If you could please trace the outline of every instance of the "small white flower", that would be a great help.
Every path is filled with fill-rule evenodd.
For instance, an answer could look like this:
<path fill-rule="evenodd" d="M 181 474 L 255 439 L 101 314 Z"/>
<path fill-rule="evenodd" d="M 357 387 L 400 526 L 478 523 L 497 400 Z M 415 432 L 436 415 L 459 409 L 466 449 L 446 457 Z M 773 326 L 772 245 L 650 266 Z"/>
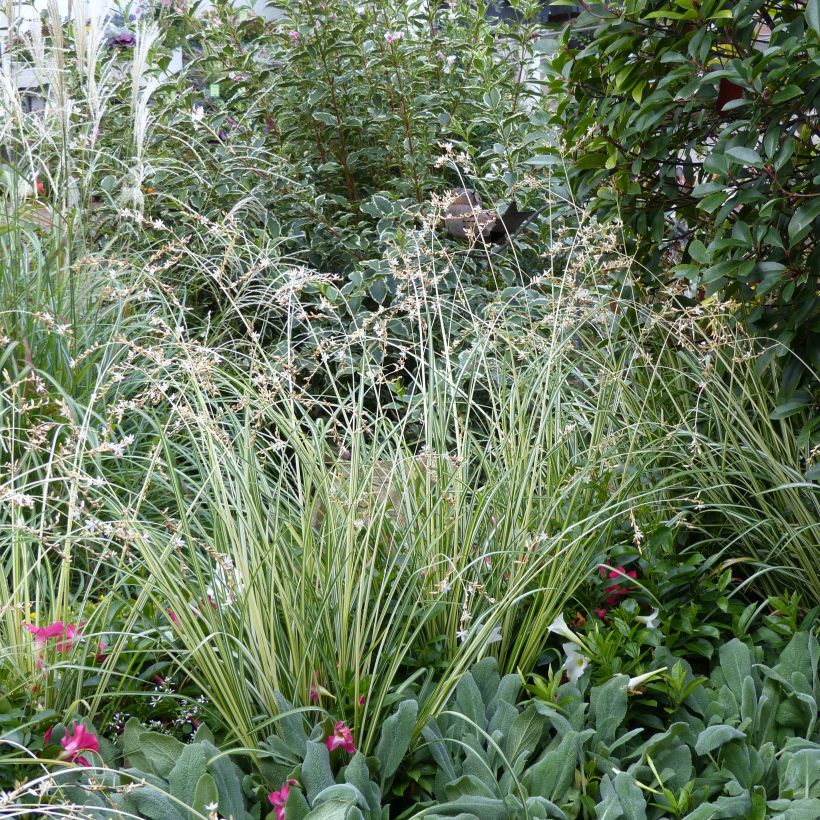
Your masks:
<path fill-rule="evenodd" d="M 561 670 L 565 671 L 569 680 L 573 685 L 576 684 L 583 674 L 590 662 L 586 656 L 580 653 L 574 643 L 563 643 L 563 649 L 567 656 Z"/>
<path fill-rule="evenodd" d="M 194 105 L 191 115 L 192 123 L 196 126 L 202 122 L 205 113 L 203 105 Z"/>
<path fill-rule="evenodd" d="M 630 678 L 627 684 L 627 691 L 635 689 L 654 676 L 663 672 L 666 671 L 667 667 L 661 667 L 661 668 Z"/>
<path fill-rule="evenodd" d="M 32 508 L 34 506 L 35 500 L 33 496 L 23 493 L 14 491 L 8 491 L 0 498 L 0 502 L 9 504 L 11 506 L 28 508 Z"/>
<path fill-rule="evenodd" d="M 565 621 L 563 613 L 560 613 L 548 628 L 548 632 L 551 634 L 557 634 L 568 639 L 576 644 L 581 645 L 581 642 L 578 637 L 568 626 Z"/>
<path fill-rule="evenodd" d="M 637 616 L 636 619 L 639 622 L 644 624 L 646 629 L 651 630 L 656 630 L 659 626 L 659 611 L 656 607 L 648 616 Z"/>

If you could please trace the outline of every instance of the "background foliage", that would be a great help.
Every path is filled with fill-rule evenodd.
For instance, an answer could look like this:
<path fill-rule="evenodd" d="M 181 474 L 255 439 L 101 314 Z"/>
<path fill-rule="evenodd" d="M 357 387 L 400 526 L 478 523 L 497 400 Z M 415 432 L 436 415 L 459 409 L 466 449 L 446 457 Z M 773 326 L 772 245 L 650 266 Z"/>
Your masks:
<path fill-rule="evenodd" d="M 816 402 L 816 382 L 807 368 L 817 371 L 820 358 L 818 275 L 820 268 L 820 196 L 817 191 L 820 162 L 817 145 L 820 90 L 820 13 L 816 0 L 669 2 L 631 0 L 589 8 L 576 24 L 595 27 L 592 41 L 582 46 L 568 33 L 555 61 L 551 87 L 556 100 L 555 122 L 562 131 L 562 146 L 556 157 L 566 156 L 566 173 L 576 194 L 600 219 L 621 219 L 638 259 L 647 266 L 649 282 L 680 280 L 681 297 L 693 303 L 716 295 L 739 302 L 753 333 L 778 340 L 777 356 L 791 349 L 796 356 L 787 363 L 777 402 L 784 415 Z"/>

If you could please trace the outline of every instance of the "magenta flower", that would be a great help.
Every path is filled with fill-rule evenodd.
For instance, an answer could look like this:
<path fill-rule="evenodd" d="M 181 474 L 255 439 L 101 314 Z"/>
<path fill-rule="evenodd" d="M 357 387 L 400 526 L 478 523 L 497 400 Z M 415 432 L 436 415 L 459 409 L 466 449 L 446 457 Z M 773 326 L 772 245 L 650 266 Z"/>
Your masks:
<path fill-rule="evenodd" d="M 351 729 L 343 722 L 336 722 L 334 726 L 334 733 L 325 739 L 325 744 L 328 750 L 332 751 L 337 748 L 341 748 L 345 751 L 352 754 L 356 752 Z"/>
<path fill-rule="evenodd" d="M 59 638 L 56 646 L 57 652 L 63 652 L 69 650 L 73 641 L 78 634 L 80 625 L 66 624 L 62 621 L 57 621 L 45 627 L 38 627 L 33 624 L 24 624 L 24 628 L 34 636 L 36 648 L 43 648 L 49 639 L 54 638 Z"/>
<path fill-rule="evenodd" d="M 180 624 L 179 618 L 173 610 L 168 610 L 167 615 L 172 624 L 178 627 Z"/>
<path fill-rule="evenodd" d="M 621 597 L 629 597 L 629 593 L 636 588 L 628 586 L 623 586 L 617 582 L 605 588 L 605 592 L 610 596 L 605 599 L 604 603 L 609 606 L 615 605 Z M 630 578 L 633 579 L 637 578 L 637 571 L 634 570 L 627 572 L 623 566 L 618 566 L 607 574 L 610 579 Z"/>
<path fill-rule="evenodd" d="M 293 30 L 289 32 L 289 36 L 291 44 L 291 46 L 295 47 L 299 45 L 300 41 L 300 36 L 299 31 Z"/>
<path fill-rule="evenodd" d="M 81 723 L 76 723 L 71 732 L 67 732 L 60 741 L 63 751 L 61 758 L 86 767 L 90 765 L 86 758 L 81 756 L 80 752 L 87 751 L 95 753 L 99 753 L 100 748 L 97 736 L 91 732 Z"/>
<path fill-rule="evenodd" d="M 285 816 L 285 806 L 290 793 L 291 786 L 296 785 L 297 781 L 290 777 L 278 790 L 271 792 L 268 796 L 269 801 L 274 808 L 276 820 L 284 820 Z"/>

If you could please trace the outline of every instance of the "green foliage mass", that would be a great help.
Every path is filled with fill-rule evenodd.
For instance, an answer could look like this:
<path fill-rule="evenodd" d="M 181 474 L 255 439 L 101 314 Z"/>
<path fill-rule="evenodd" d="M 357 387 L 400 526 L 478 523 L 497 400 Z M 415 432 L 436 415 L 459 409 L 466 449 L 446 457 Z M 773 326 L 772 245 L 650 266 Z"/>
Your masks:
<path fill-rule="evenodd" d="M 574 191 L 601 219 L 622 218 L 639 259 L 657 276 L 660 267 L 686 284 L 686 296 L 694 301 L 716 294 L 742 303 L 753 332 L 773 338 L 799 356 L 791 362 L 782 400 L 797 399 L 805 406 L 810 394 L 798 391 L 799 380 L 810 381 L 799 358 L 817 370 L 820 363 L 820 211 L 818 138 L 820 99 L 820 11 L 816 0 L 668 2 L 664 0 L 629 0 L 590 8 L 577 25 L 595 27 L 594 38 L 584 48 L 568 33 L 553 66 L 552 90 L 557 100 L 555 121 L 563 131 L 563 150 L 569 157 L 567 173 Z"/>
<path fill-rule="evenodd" d="M 509 820 L 513 818 L 681 818 L 701 820 L 718 817 L 815 818 L 820 810 L 820 733 L 818 711 L 820 646 L 810 631 L 797 632 L 770 666 L 763 662 L 762 653 L 735 639 L 722 646 L 710 678 L 694 676 L 686 662 L 661 649 L 654 660 L 665 665 L 653 683 L 634 684 L 627 675 L 615 675 L 596 687 L 583 678 L 577 686 L 555 680 L 550 696 L 520 702 L 522 682 L 518 675 L 499 676 L 494 658 L 483 659 L 462 677 L 447 708 L 423 726 L 414 766 L 421 771 L 420 757 L 427 759 L 429 777 L 420 776 L 411 806 L 400 815 L 469 820 Z M 308 736 L 300 718 L 287 720 L 270 745 L 295 761 L 285 806 L 285 820 L 329 818 L 356 820 L 383 818 L 402 801 L 394 789 L 394 775 L 412 740 L 417 707 L 414 699 L 403 700 L 381 729 L 381 739 L 373 756 L 329 751 L 323 740 L 330 730 L 320 722 Z M 254 794 L 250 778 L 239 769 L 203 736 L 186 746 L 166 736 L 142 730 L 134 722 L 125 727 L 124 748 L 129 766 L 114 785 L 146 784 L 114 796 L 114 803 L 152 820 L 187 817 L 185 805 L 200 810 L 218 802 L 221 811 L 245 818 L 259 815 L 246 809 L 246 797 Z M 628 728 L 645 699 L 652 704 L 674 689 L 685 694 L 656 729 Z M 102 805 L 104 798 L 95 795 L 91 804 Z"/>

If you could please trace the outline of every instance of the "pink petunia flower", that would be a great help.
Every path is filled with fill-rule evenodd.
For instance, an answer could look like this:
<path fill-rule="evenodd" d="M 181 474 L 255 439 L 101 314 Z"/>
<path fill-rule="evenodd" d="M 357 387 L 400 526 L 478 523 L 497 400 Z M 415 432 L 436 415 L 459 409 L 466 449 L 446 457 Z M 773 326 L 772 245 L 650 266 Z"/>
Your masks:
<path fill-rule="evenodd" d="M 336 722 L 334 726 L 334 734 L 325 738 L 325 744 L 329 751 L 333 751 L 337 748 L 341 748 L 345 751 L 352 754 L 356 752 L 351 729 L 343 722 Z"/>
<path fill-rule="evenodd" d="M 613 579 L 623 577 L 625 576 L 633 579 L 637 578 L 637 572 L 638 571 L 634 570 L 627 572 L 623 566 L 617 566 L 615 569 L 609 572 L 609 578 Z"/>
<path fill-rule="evenodd" d="M 70 649 L 73 641 L 79 632 L 80 625 L 66 624 L 61 620 L 44 627 L 38 627 L 33 624 L 24 624 L 25 629 L 34 636 L 36 648 L 42 649 L 46 645 L 48 640 L 54 638 L 59 638 L 56 646 L 57 652 L 63 652 Z"/>
<path fill-rule="evenodd" d="M 290 792 L 291 786 L 296 785 L 297 781 L 290 777 L 278 790 L 271 792 L 268 796 L 269 801 L 274 808 L 276 820 L 284 820 L 285 816 L 285 808 Z"/>
<path fill-rule="evenodd" d="M 604 602 L 606 605 L 611 606 L 617 603 L 620 598 L 626 597 L 636 588 L 629 586 L 622 586 L 619 582 L 605 588 L 605 591 L 608 595 Z M 608 577 L 611 579 L 631 578 L 633 579 L 637 578 L 637 570 L 627 572 L 623 566 L 618 566 L 613 570 L 608 572 Z"/>
<path fill-rule="evenodd" d="M 64 750 L 60 757 L 69 761 L 86 767 L 90 765 L 86 759 L 79 754 L 85 751 L 99 753 L 100 748 L 98 737 L 81 723 L 75 723 L 71 731 L 64 735 L 60 742 Z"/>

